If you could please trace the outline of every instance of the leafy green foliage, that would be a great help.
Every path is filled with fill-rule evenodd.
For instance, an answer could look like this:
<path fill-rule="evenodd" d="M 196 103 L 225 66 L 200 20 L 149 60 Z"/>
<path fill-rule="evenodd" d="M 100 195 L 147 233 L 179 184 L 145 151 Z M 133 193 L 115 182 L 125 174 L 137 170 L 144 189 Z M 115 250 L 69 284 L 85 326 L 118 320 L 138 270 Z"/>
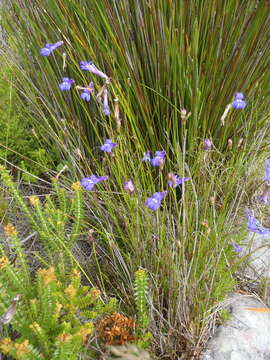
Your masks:
<path fill-rule="evenodd" d="M 54 202 L 49 194 L 47 196 L 44 205 L 37 196 L 29 196 L 30 204 L 25 202 L 22 195 L 6 169 L 2 167 L 0 170 L 3 182 L 16 201 L 22 212 L 26 215 L 34 230 L 38 233 L 39 237 L 42 242 L 52 264 L 58 264 L 60 255 L 65 253 L 67 257 L 72 256 L 70 252 L 81 234 L 83 223 L 84 214 L 83 203 L 82 188 L 79 183 L 74 183 L 72 186 L 74 190 L 71 195 L 63 188 L 59 188 L 58 179 L 52 179 L 53 186 L 55 191 L 56 197 Z"/>
<path fill-rule="evenodd" d="M 116 310 L 117 304 L 116 299 L 111 299 L 106 303 L 102 300 L 100 291 L 81 284 L 80 272 L 74 268 L 64 278 L 56 272 L 53 267 L 38 270 L 35 279 L 31 279 L 25 252 L 21 245 L 15 227 L 8 225 L 4 228 L 14 248 L 17 259 L 14 265 L 10 262 L 3 249 L 1 249 L 0 266 L 0 311 L 6 314 L 11 311 L 10 304 L 17 297 L 14 312 L 10 315 L 11 329 L 8 330 L 9 336 L 1 339 L 0 344 L 1 351 L 15 359 L 45 359 L 57 360 L 66 359 L 75 360 L 89 337 L 95 330 L 94 322 L 96 318 L 112 312 Z"/>

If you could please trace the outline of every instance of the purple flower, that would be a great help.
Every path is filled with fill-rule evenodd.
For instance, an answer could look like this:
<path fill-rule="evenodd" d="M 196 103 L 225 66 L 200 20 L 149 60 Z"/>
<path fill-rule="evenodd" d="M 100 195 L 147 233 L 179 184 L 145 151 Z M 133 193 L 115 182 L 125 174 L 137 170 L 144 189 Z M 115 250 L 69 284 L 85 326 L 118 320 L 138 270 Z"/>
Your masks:
<path fill-rule="evenodd" d="M 129 181 L 124 182 L 124 190 L 130 193 L 131 195 L 134 192 L 135 188 L 133 183 L 131 179 L 127 180 Z"/>
<path fill-rule="evenodd" d="M 49 44 L 51 43 L 46 44 L 45 47 L 40 50 L 40 54 L 44 56 L 49 56 L 55 49 L 63 44 L 63 41 L 59 41 L 53 44 Z"/>
<path fill-rule="evenodd" d="M 108 138 L 102 146 L 100 146 L 100 150 L 106 152 L 111 153 L 114 147 L 117 146 L 117 143 L 114 143 L 109 139 Z"/>
<path fill-rule="evenodd" d="M 103 110 L 105 116 L 109 116 L 110 114 L 110 112 L 108 102 L 108 92 L 106 88 L 104 91 L 103 97 L 104 95 Z"/>
<path fill-rule="evenodd" d="M 269 195 L 265 196 L 261 195 L 259 197 L 258 195 L 255 199 L 255 201 L 260 202 L 266 204 L 270 203 L 269 202 L 270 197 Z"/>
<path fill-rule="evenodd" d="M 233 241 L 231 241 L 233 246 L 236 253 L 239 253 L 244 249 L 238 245 L 232 240 Z"/>
<path fill-rule="evenodd" d="M 266 204 L 268 204 L 270 197 L 270 183 L 266 183 L 264 187 L 263 193 L 254 200 L 261 202 L 262 202 Z"/>
<path fill-rule="evenodd" d="M 90 102 L 91 98 L 91 93 L 87 90 L 83 90 L 80 96 L 84 101 L 89 102 Z"/>
<path fill-rule="evenodd" d="M 207 139 L 204 140 L 203 150 L 209 151 L 209 149 L 210 151 L 212 146 L 212 142 L 211 140 L 207 138 Z"/>
<path fill-rule="evenodd" d="M 104 73 L 98 69 L 97 68 L 93 63 L 92 61 L 89 62 L 85 61 L 81 61 L 80 64 L 80 68 L 83 70 L 87 70 L 105 79 L 108 79 L 108 76 Z"/>
<path fill-rule="evenodd" d="M 240 92 L 236 92 L 235 95 L 235 100 L 244 100 L 244 94 Z"/>
<path fill-rule="evenodd" d="M 150 151 L 146 151 L 148 152 L 144 153 L 144 155 L 142 159 L 142 162 L 147 162 L 145 161 L 150 162 L 151 162 Z"/>
<path fill-rule="evenodd" d="M 241 109 L 245 108 L 246 104 L 245 100 L 244 102 L 244 97 L 243 93 L 238 93 L 238 91 L 235 95 L 234 102 L 233 100 L 232 107 L 236 109 Z"/>
<path fill-rule="evenodd" d="M 155 154 L 156 155 L 152 158 L 151 163 L 154 166 L 162 167 L 164 165 L 166 153 L 165 151 L 156 151 Z"/>
<path fill-rule="evenodd" d="M 91 95 L 94 91 L 94 86 L 93 82 L 90 82 L 88 87 L 84 89 L 83 90 L 80 96 L 82 99 L 88 102 L 90 102 L 91 98 Z"/>
<path fill-rule="evenodd" d="M 148 208 L 154 211 L 156 211 L 159 207 L 161 203 L 161 201 L 165 196 L 167 193 L 167 191 L 162 191 L 164 192 L 155 192 L 151 197 L 147 198 L 146 202 L 145 203 Z"/>
<path fill-rule="evenodd" d="M 91 175 L 90 177 L 84 178 L 82 179 L 80 183 L 83 188 L 89 191 L 93 189 L 94 186 L 98 183 L 108 179 L 108 176 L 101 176 Z"/>
<path fill-rule="evenodd" d="M 264 179 L 266 182 L 270 183 L 270 167 L 269 160 L 266 160 L 265 163 L 265 169 L 266 175 Z"/>
<path fill-rule="evenodd" d="M 62 83 L 60 84 L 59 85 L 60 90 L 62 91 L 66 91 L 70 90 L 72 85 L 74 82 L 74 80 L 72 79 L 70 79 L 66 77 L 65 77 L 63 78 L 62 79 Z"/>
<path fill-rule="evenodd" d="M 177 175 L 172 174 L 168 174 L 168 186 L 175 188 L 185 182 L 191 179 L 192 178 L 184 177 L 182 178 Z"/>
<path fill-rule="evenodd" d="M 248 218 L 248 222 L 247 226 L 250 231 L 253 232 L 264 235 L 270 235 L 270 229 L 268 229 L 262 226 L 257 219 L 253 216 L 248 208 L 246 208 L 246 214 Z"/>

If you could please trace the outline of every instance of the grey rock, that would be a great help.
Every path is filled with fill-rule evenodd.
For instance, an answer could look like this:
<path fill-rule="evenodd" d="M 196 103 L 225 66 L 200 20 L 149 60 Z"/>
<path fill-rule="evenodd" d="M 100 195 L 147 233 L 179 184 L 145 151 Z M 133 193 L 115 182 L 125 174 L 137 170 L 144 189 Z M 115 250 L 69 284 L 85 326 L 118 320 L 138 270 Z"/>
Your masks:
<path fill-rule="evenodd" d="M 270 359 L 270 314 L 255 312 L 244 309 L 247 307 L 265 307 L 265 305 L 258 299 L 253 296 L 237 294 L 233 294 L 230 298 L 231 302 L 230 306 L 232 315 L 228 321 L 217 329 L 213 337 L 208 344 L 207 349 L 201 357 L 201 360 L 266 360 Z"/>
<path fill-rule="evenodd" d="M 243 245 L 244 250 L 242 255 L 248 255 L 248 263 L 244 271 L 244 275 L 254 280 L 259 280 L 263 278 L 270 278 L 270 253 L 269 249 L 270 245 L 270 236 L 261 235 L 254 233 L 250 233 L 247 239 Z"/>

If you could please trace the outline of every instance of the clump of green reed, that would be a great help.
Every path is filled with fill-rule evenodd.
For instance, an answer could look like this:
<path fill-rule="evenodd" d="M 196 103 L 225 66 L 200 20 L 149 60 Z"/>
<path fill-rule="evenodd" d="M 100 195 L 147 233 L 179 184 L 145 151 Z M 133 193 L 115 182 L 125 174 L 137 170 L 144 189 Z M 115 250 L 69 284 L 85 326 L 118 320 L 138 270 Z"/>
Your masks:
<path fill-rule="evenodd" d="M 209 312 L 217 307 L 227 293 L 235 287 L 236 281 L 233 275 L 238 263 L 237 255 L 234 251 L 231 241 L 237 235 L 239 240 L 245 236 L 246 232 L 241 225 L 235 225 L 233 220 L 240 212 L 241 204 L 248 200 L 247 190 L 252 182 L 250 176 L 256 163 L 256 153 L 266 135 L 263 131 L 256 139 L 256 147 L 243 144 L 240 153 L 237 145 L 221 154 L 215 147 L 209 151 L 200 150 L 190 167 L 184 153 L 179 150 L 179 162 L 173 163 L 167 158 L 163 169 L 156 169 L 149 164 L 141 162 L 141 158 L 129 151 L 129 146 L 124 145 L 128 140 L 120 138 L 112 156 L 105 155 L 102 165 L 111 176 L 99 190 L 97 194 L 90 192 L 85 195 L 85 204 L 87 208 L 89 227 L 94 230 L 91 241 L 98 260 L 97 273 L 101 275 L 100 281 L 103 287 L 120 295 L 126 302 L 126 306 L 132 306 L 127 293 L 132 284 L 133 273 L 140 267 L 146 269 L 149 274 L 151 293 L 151 305 L 149 313 L 149 330 L 153 334 L 152 343 L 161 356 L 170 356 L 174 353 L 197 353 L 206 339 L 209 325 Z M 155 191 L 165 190 L 166 188 L 168 192 L 157 212 L 150 211 L 145 205 L 146 198 Z M 172 189 L 167 186 L 167 174 L 173 170 L 182 176 L 191 176 L 191 180 L 179 188 Z M 122 181 L 130 177 L 134 180 L 135 189 L 132 194 L 124 191 Z M 99 203 L 95 202 L 98 194 Z"/>
<path fill-rule="evenodd" d="M 20 209 L 27 218 L 33 228 L 37 233 L 39 238 L 43 245 L 46 252 L 46 256 L 49 258 L 50 264 L 57 264 L 65 252 L 66 258 L 70 257 L 71 262 L 73 258 L 71 251 L 82 232 L 84 215 L 82 188 L 79 183 L 73 183 L 71 192 L 60 186 L 57 178 L 52 179 L 53 189 L 53 193 L 45 196 L 45 201 L 41 201 L 40 198 L 34 195 L 29 197 L 29 202 L 25 201 L 16 184 L 9 173 L 5 168 L 1 167 L 0 171 L 2 180 L 9 193 L 15 200 Z"/>
<path fill-rule="evenodd" d="M 235 230 L 233 221 L 239 212 L 251 180 L 248 176 L 258 154 L 264 149 L 269 117 L 268 113 L 269 95 L 266 90 L 270 74 L 266 70 L 269 64 L 269 54 L 267 26 L 267 11 L 263 3 L 251 0 L 244 2 L 227 0 L 221 3 L 213 1 L 200 2 L 137 1 L 135 8 L 133 0 L 111 1 L 64 1 L 54 2 L 37 0 L 35 4 L 24 1 L 17 2 L 10 0 L 12 21 L 6 26 L 18 58 L 14 72 L 21 95 L 32 109 L 31 119 L 39 134 L 57 143 L 63 157 L 69 163 L 74 175 L 96 173 L 110 175 L 110 180 L 96 192 L 91 192 L 85 198 L 89 227 L 95 231 L 91 240 L 96 258 L 95 277 L 104 289 L 120 296 L 127 307 L 132 306 L 133 274 L 140 266 L 149 272 L 152 300 L 148 325 L 153 335 L 153 346 L 161 356 L 171 357 L 198 352 L 205 340 L 209 324 L 207 315 L 235 284 L 233 274 L 236 257 L 230 242 Z M 87 85 L 93 79 L 98 90 L 104 82 L 79 69 L 80 60 L 92 60 L 113 79 L 108 87 L 110 100 L 118 96 L 122 123 L 121 128 L 113 114 L 105 120 L 95 100 L 89 106 L 81 100 L 75 89 L 64 95 L 57 89 L 62 76 L 73 77 L 78 85 Z M 169 171 L 193 178 L 179 190 L 170 189 L 166 200 L 155 214 L 144 206 L 145 198 L 154 192 L 165 190 Z M 141 163 L 143 151 L 165 149 L 168 155 L 163 171 Z M 248 105 L 244 111 L 231 110 L 221 127 L 221 116 L 236 91 L 244 91 Z M 39 50 L 47 42 L 65 40 L 66 68 L 60 51 L 46 59 L 40 56 Z M 117 141 L 118 146 L 112 156 L 101 156 L 96 147 L 108 136 Z M 122 182 L 132 177 L 136 190 L 131 196 L 123 191 Z M 211 138 L 214 145 L 211 151 L 202 151 L 202 142 L 205 137 Z"/>
<path fill-rule="evenodd" d="M 221 5 L 212 0 L 199 4 L 183 1 L 172 4 L 162 0 L 157 3 L 139 0 L 134 7 L 133 0 L 113 1 L 106 0 L 89 2 L 61 1 L 52 5 L 48 0 L 44 2 L 39 0 L 34 4 L 10 0 L 6 3 L 13 18 L 6 25 L 12 44 L 16 44 L 17 55 L 24 59 L 23 66 L 17 62 L 18 84 L 27 96 L 26 102 L 34 108 L 33 124 L 50 132 L 52 138 L 57 138 L 63 149 L 66 143 L 59 123 L 62 118 L 72 125 L 68 132 L 69 142 L 78 143 L 75 139 L 79 132 L 84 149 L 96 145 L 97 139 L 104 130 L 102 122 L 96 126 L 94 109 L 87 111 L 87 105 L 77 102 L 78 94 L 63 96 L 59 94 L 58 85 L 65 74 L 75 79 L 80 85 L 89 83 L 86 74 L 79 70 L 79 60 L 94 60 L 113 80 L 111 99 L 117 96 L 124 111 L 125 133 L 134 137 L 133 144 L 144 149 L 161 146 L 168 151 L 169 142 L 175 147 L 179 144 L 183 148 L 186 132 L 188 136 L 186 147 L 188 151 L 196 149 L 199 139 L 210 137 L 223 150 L 227 145 L 227 139 L 231 137 L 235 143 L 242 137 L 249 138 L 264 125 L 270 97 L 264 96 L 269 80 L 269 53 L 267 24 L 268 12 L 263 2 L 249 0 L 244 2 L 236 1 L 233 5 L 227 0 Z M 245 113 L 237 111 L 231 112 L 226 121 L 226 126 L 222 128 L 220 120 L 226 106 L 232 100 L 234 92 L 242 90 L 247 95 L 248 109 Z M 66 66 L 63 71 L 61 55 L 56 55 L 49 61 L 41 56 L 38 50 L 48 42 L 60 40 L 65 40 Z M 181 121 L 181 111 L 184 107 L 191 115 L 187 121 Z"/>
<path fill-rule="evenodd" d="M 113 297 L 105 304 L 101 297 L 101 293 L 98 289 L 87 286 L 82 286 L 80 273 L 75 267 L 63 276 L 56 271 L 54 267 L 39 269 L 34 280 L 30 275 L 30 268 L 27 261 L 25 251 L 22 246 L 14 226 L 8 224 L 5 228 L 6 234 L 9 238 L 15 253 L 16 261 L 10 260 L 1 246 L 0 269 L 0 311 L 2 315 L 0 319 L 1 327 L 4 332 L 0 342 L 1 352 L 15 359 L 67 359 L 77 359 L 86 344 L 90 345 L 94 339 L 95 323 L 96 319 L 111 313 L 117 309 L 117 301 Z M 11 327 L 6 326 L 10 323 Z"/>

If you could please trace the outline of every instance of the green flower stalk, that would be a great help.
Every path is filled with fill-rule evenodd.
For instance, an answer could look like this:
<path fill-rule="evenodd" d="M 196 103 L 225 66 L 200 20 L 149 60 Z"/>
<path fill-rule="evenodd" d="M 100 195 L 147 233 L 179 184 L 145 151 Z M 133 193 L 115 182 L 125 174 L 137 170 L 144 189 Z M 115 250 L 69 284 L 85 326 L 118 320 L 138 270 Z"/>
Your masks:
<path fill-rule="evenodd" d="M 147 296 L 149 289 L 148 283 L 149 281 L 148 276 L 145 270 L 139 269 L 141 270 L 136 271 L 135 274 L 135 281 L 134 285 L 135 301 L 138 315 L 138 319 L 137 321 L 139 325 L 142 329 L 146 329 L 148 327 L 149 323 L 148 309 L 147 300 Z"/>
<path fill-rule="evenodd" d="M 71 204 L 73 218 L 74 224 L 73 222 L 72 230 L 69 241 L 68 240 L 68 244 L 71 249 L 78 238 L 80 234 L 80 230 L 82 226 L 83 220 L 84 215 L 83 202 L 82 188 L 79 182 L 72 184 L 72 188 L 74 189 L 74 196 L 72 199 L 72 206 Z"/>
<path fill-rule="evenodd" d="M 53 178 L 52 181 L 53 186 L 57 196 L 59 203 L 60 208 L 64 215 L 65 214 L 67 213 L 68 206 L 67 203 L 67 196 L 66 191 L 64 188 L 60 188 L 59 183 L 57 178 Z"/>

